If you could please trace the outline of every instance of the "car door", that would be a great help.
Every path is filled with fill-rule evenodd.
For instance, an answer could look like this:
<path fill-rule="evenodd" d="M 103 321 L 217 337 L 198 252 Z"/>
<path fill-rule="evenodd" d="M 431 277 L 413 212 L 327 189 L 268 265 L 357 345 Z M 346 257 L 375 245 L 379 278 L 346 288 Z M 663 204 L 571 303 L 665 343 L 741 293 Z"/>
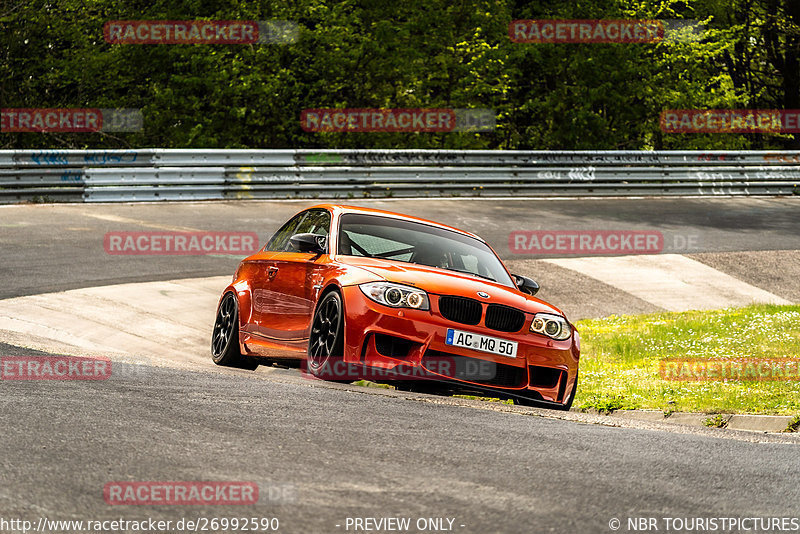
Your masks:
<path fill-rule="evenodd" d="M 327 264 L 327 255 L 298 252 L 292 248 L 287 238 L 280 251 L 276 250 L 267 265 L 269 276 L 269 285 L 262 290 L 263 306 L 260 316 L 260 329 L 264 334 L 285 347 L 300 351 L 306 350 L 309 329 L 314 306 Z M 302 233 L 311 233 L 328 237 L 330 231 L 331 215 L 326 209 L 313 209 L 304 212 L 304 217 L 294 229 L 291 235 Z"/>
<path fill-rule="evenodd" d="M 285 223 L 272 237 L 263 250 L 254 256 L 249 267 L 251 271 L 249 278 L 251 282 L 251 319 L 246 328 L 248 332 L 270 340 L 276 339 L 276 325 L 269 321 L 265 322 L 265 315 L 278 299 L 272 294 L 274 290 L 272 282 L 277 272 L 274 257 L 285 251 L 289 244 L 289 239 L 295 232 L 300 223 L 306 217 L 306 212 L 301 212 Z"/>
<path fill-rule="evenodd" d="M 247 334 L 260 335 L 261 315 L 264 309 L 264 291 L 268 289 L 270 272 L 268 268 L 275 263 L 270 260 L 275 254 L 264 249 L 244 260 L 238 273 L 240 277 L 249 281 L 251 290 L 250 306 L 249 313 L 241 312 L 241 332 Z"/>

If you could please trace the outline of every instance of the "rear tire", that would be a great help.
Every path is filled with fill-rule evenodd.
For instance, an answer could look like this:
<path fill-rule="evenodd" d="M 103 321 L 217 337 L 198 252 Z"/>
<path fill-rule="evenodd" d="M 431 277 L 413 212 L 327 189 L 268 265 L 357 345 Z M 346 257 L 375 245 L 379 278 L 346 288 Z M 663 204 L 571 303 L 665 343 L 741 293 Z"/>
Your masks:
<path fill-rule="evenodd" d="M 219 306 L 212 335 L 211 351 L 214 364 L 254 371 L 259 364 L 255 359 L 241 354 L 239 343 L 239 327 L 238 302 L 233 293 L 227 293 L 223 298 Z"/>

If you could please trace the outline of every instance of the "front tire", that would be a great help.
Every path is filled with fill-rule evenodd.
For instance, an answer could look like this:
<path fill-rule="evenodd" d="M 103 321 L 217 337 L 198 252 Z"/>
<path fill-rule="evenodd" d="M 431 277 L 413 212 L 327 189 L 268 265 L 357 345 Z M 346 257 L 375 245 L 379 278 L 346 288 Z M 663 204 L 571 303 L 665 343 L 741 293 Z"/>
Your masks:
<path fill-rule="evenodd" d="M 239 346 L 239 328 L 238 303 L 233 293 L 227 293 L 223 298 L 219 306 L 212 335 L 211 352 L 214 363 L 218 365 L 243 369 L 252 371 L 258 367 L 258 363 L 252 358 L 242 355 Z"/>
<path fill-rule="evenodd" d="M 580 377 L 576 374 L 575 380 L 572 391 L 569 398 L 561 408 L 557 408 L 564 411 L 569 411 L 572 405 L 575 398 L 578 386 L 578 379 Z"/>
<path fill-rule="evenodd" d="M 564 403 L 559 405 L 555 405 L 549 402 L 545 403 L 540 400 L 523 395 L 517 394 L 513 399 L 515 405 L 529 406 L 532 407 L 548 408 L 563 411 L 569 411 L 576 395 L 578 384 L 578 377 L 577 375 L 569 398 Z"/>
<path fill-rule="evenodd" d="M 307 357 L 307 368 L 310 374 L 316 377 L 335 382 L 348 383 L 352 380 L 336 380 L 336 363 L 342 360 L 344 343 L 344 308 L 342 298 L 338 291 L 334 290 L 324 295 L 316 309 L 310 330 Z"/>

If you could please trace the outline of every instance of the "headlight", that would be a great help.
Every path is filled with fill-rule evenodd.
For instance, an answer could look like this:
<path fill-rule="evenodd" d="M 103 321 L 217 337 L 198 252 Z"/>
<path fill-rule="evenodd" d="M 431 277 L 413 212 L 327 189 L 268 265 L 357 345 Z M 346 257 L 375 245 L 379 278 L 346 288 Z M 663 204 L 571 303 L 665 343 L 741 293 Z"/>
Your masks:
<path fill-rule="evenodd" d="M 530 329 L 531 332 L 542 334 L 557 340 L 564 340 L 569 338 L 571 334 L 571 327 L 564 317 L 557 315 L 545 313 L 539 313 L 534 316 Z"/>
<path fill-rule="evenodd" d="M 429 301 L 427 293 L 419 289 L 399 284 L 387 282 L 372 282 L 359 285 L 359 287 L 364 294 L 372 300 L 381 304 L 392 307 L 401 308 L 410 308 L 424 310 L 429 310 Z"/>

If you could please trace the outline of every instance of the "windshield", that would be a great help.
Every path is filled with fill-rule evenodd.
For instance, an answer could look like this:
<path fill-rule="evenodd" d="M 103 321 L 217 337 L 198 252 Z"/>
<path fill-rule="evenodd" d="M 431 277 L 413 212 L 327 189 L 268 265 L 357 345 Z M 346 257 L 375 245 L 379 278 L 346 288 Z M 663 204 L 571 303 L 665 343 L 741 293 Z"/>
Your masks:
<path fill-rule="evenodd" d="M 338 254 L 342 255 L 370 257 L 422 265 L 464 273 L 514 287 L 513 282 L 498 258 L 486 244 L 474 238 L 452 231 L 421 223 L 372 215 L 356 214 L 345 214 L 341 217 L 338 244 Z"/>

